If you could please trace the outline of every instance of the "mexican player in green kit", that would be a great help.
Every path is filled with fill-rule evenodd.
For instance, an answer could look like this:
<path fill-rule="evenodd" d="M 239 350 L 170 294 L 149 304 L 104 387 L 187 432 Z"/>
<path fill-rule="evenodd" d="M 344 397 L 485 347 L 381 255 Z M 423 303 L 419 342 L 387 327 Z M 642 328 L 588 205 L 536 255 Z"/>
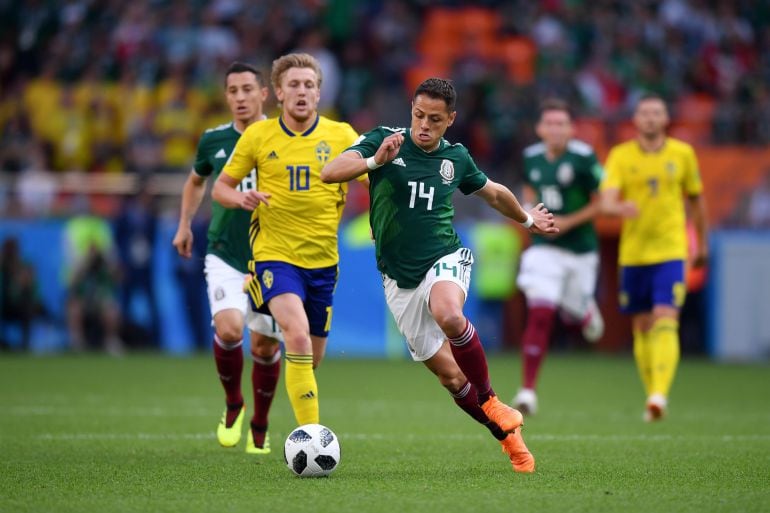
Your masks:
<path fill-rule="evenodd" d="M 594 297 L 599 261 L 597 236 L 592 222 L 599 209 L 598 190 L 602 169 L 592 148 L 584 142 L 574 139 L 570 112 L 567 103 L 558 99 L 549 99 L 542 103 L 536 131 L 541 141 L 524 149 L 525 170 L 523 198 L 526 205 L 541 202 L 553 213 L 555 222 L 560 231 L 558 235 L 532 236 L 532 244 L 522 255 L 518 284 L 527 299 L 527 322 L 522 339 L 522 386 L 513 400 L 513 405 L 526 415 L 536 413 L 538 403 L 535 389 L 538 372 L 547 351 L 557 310 L 566 323 L 581 326 L 584 338 L 593 343 L 602 336 L 604 328 L 603 320 Z"/>
<path fill-rule="evenodd" d="M 257 227 L 250 227 L 251 213 L 240 209 L 228 209 L 213 200 L 205 268 L 209 300 L 215 331 L 213 352 L 219 377 L 225 392 L 225 410 L 217 429 L 218 442 L 224 447 L 233 447 L 240 441 L 246 409 L 241 391 L 241 376 L 243 368 L 242 338 L 245 324 L 250 333 L 253 364 L 252 385 L 254 396 L 254 410 L 245 451 L 252 454 L 268 454 L 270 449 L 267 433 L 267 418 L 280 373 L 281 355 L 279 342 L 281 335 L 271 317 L 253 312 L 248 303 L 248 296 L 243 290 L 243 284 L 248 272 L 247 266 L 252 254 L 250 239 Z M 243 131 L 254 122 L 265 119 L 261 108 L 269 93 L 261 73 L 251 65 L 235 62 L 227 69 L 225 77 L 225 95 L 234 121 L 205 131 L 199 142 L 195 162 L 183 189 L 179 226 L 173 244 L 182 257 L 191 257 L 193 239 L 191 222 L 203 199 L 206 179 L 211 176 L 217 177 L 228 160 Z M 258 188 L 255 169 L 239 185 L 244 191 Z"/>
<path fill-rule="evenodd" d="M 465 147 L 447 141 L 442 137 L 455 118 L 456 94 L 451 82 L 433 77 L 419 85 L 413 97 L 410 129 L 379 127 L 361 136 L 351 148 L 325 166 L 320 177 L 327 182 L 347 181 L 368 172 L 370 180 L 370 221 L 376 247 L 377 266 L 382 275 L 387 303 L 415 361 L 422 361 L 450 393 L 458 406 L 489 430 L 502 446 L 516 472 L 534 472 L 536 463 L 521 437 L 522 414 L 498 399 L 491 386 L 485 354 L 476 330 L 462 312 L 467 295 L 473 258 L 471 251 L 463 246 L 452 224 L 454 213 L 452 195 L 458 189 L 464 194 L 475 194 L 504 215 L 521 223 L 533 233 L 556 233 L 552 215 L 541 205 L 525 211 L 509 189 L 488 179 L 477 167 Z"/>

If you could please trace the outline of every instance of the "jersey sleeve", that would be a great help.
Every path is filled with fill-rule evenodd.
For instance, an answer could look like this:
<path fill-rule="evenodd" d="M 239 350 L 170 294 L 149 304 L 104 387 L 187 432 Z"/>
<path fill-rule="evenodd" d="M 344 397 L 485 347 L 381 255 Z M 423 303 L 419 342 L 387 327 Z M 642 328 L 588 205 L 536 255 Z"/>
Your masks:
<path fill-rule="evenodd" d="M 703 187 L 698 164 L 694 149 L 690 146 L 688 146 L 685 156 L 685 161 L 686 169 L 684 177 L 684 190 L 687 195 L 692 196 L 702 195 Z"/>
<path fill-rule="evenodd" d="M 253 150 L 256 146 L 256 139 L 258 135 L 257 126 L 260 123 L 255 123 L 247 128 L 238 141 L 230 157 L 221 172 L 235 179 L 239 182 L 249 175 L 252 169 L 256 168 L 256 157 Z"/>
<path fill-rule="evenodd" d="M 585 156 L 584 163 L 586 171 L 584 180 L 588 190 L 595 191 L 598 189 L 602 179 L 604 169 L 593 151 L 586 157 Z"/>
<path fill-rule="evenodd" d="M 622 178 L 620 157 L 616 148 L 611 150 L 606 162 L 604 170 L 604 174 L 600 184 L 600 190 L 613 189 L 622 189 Z"/>
<path fill-rule="evenodd" d="M 375 154 L 385 137 L 385 131 L 382 127 L 378 127 L 354 139 L 351 145 L 344 151 L 357 151 L 362 157 L 366 158 Z M 351 130 L 355 135 L 355 130 L 354 132 L 351 126 Z"/>
<path fill-rule="evenodd" d="M 464 153 L 467 160 L 464 174 L 459 186 L 459 189 L 463 194 L 468 195 L 478 191 L 486 185 L 488 178 L 476 165 L 473 159 L 466 149 L 464 149 Z"/>
<path fill-rule="evenodd" d="M 207 137 L 205 133 L 200 138 L 197 148 L 195 160 L 193 166 L 195 173 L 203 177 L 209 177 L 213 171 L 213 167 L 208 157 L 207 146 Z"/>

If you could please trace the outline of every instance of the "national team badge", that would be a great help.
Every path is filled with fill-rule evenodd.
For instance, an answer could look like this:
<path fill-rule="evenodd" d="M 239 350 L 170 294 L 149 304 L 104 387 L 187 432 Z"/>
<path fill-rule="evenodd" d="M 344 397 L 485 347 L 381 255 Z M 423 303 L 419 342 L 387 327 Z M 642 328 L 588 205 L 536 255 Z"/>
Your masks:
<path fill-rule="evenodd" d="M 262 282 L 265 286 L 265 287 L 269 289 L 272 287 L 273 281 L 273 275 L 271 271 L 267 270 L 265 270 L 262 275 Z"/>
<path fill-rule="evenodd" d="M 324 141 L 321 141 L 315 148 L 315 152 L 317 160 L 322 164 L 326 164 L 330 158 L 331 149 L 330 145 Z"/>
<path fill-rule="evenodd" d="M 676 167 L 673 161 L 667 161 L 665 165 L 665 168 L 669 175 L 669 176 L 673 176 L 674 175 L 676 171 Z"/>
<path fill-rule="evenodd" d="M 452 161 L 443 158 L 440 168 L 439 172 L 442 178 L 442 183 L 449 186 L 454 178 L 455 174 L 454 166 Z"/>
<path fill-rule="evenodd" d="M 557 179 L 560 184 L 565 185 L 570 184 L 574 179 L 574 170 L 572 166 L 569 162 L 564 162 L 558 166 L 556 175 Z"/>
<path fill-rule="evenodd" d="M 537 168 L 533 168 L 535 169 L 532 169 L 529 175 L 531 181 L 535 183 L 540 181 L 541 179 L 541 173 L 539 169 Z"/>
<path fill-rule="evenodd" d="M 225 292 L 223 288 L 221 287 L 217 287 L 214 292 L 214 294 L 215 300 L 220 301 L 225 297 Z"/>

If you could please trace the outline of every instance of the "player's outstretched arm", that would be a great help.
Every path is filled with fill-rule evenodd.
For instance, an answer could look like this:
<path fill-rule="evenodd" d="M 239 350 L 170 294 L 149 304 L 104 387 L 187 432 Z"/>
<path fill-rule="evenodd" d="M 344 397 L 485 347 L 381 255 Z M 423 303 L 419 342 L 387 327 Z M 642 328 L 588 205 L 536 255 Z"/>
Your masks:
<path fill-rule="evenodd" d="M 347 151 L 342 153 L 325 165 L 320 174 L 321 180 L 326 183 L 336 183 L 345 182 L 356 178 L 364 174 L 369 170 L 363 157 L 357 151 Z"/>
<path fill-rule="evenodd" d="M 384 139 L 374 155 L 365 159 L 357 151 L 346 151 L 330 162 L 325 166 L 321 173 L 321 180 L 327 183 L 335 183 L 348 181 L 357 177 L 367 172 L 378 168 L 394 159 L 397 155 L 404 140 L 403 134 L 399 132 L 390 135 Z"/>
<path fill-rule="evenodd" d="M 272 196 L 268 193 L 251 190 L 246 192 L 241 192 L 237 190 L 238 180 L 222 172 L 216 180 L 212 189 L 212 198 L 227 208 L 240 208 L 249 211 L 253 211 L 261 203 L 269 204 L 268 199 Z"/>
<path fill-rule="evenodd" d="M 533 207 L 528 211 L 523 208 L 514 194 L 508 188 L 501 184 L 488 180 L 484 187 L 477 192 L 476 194 L 483 198 L 491 207 L 497 210 L 502 214 L 520 223 L 532 233 L 547 234 L 558 233 L 559 229 L 554 226 L 553 214 L 548 211 L 542 203 Z"/>

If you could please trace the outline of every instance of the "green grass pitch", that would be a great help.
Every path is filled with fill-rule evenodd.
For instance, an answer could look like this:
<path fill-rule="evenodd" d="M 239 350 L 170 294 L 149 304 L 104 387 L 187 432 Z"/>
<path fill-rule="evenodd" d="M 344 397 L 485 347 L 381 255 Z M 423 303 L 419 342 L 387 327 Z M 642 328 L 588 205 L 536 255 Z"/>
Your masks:
<path fill-rule="evenodd" d="M 300 479 L 284 467 L 282 441 L 295 424 L 281 380 L 269 426 L 274 453 L 263 457 L 245 455 L 242 442 L 237 449 L 220 449 L 213 434 L 224 400 L 209 356 L 181 358 L 142 354 L 119 359 L 97 356 L 28 357 L 0 354 L 0 511 L 91 512 L 411 512 L 634 512 L 639 511 L 770 512 L 770 369 L 765 365 L 719 365 L 701 360 L 683 360 L 672 394 L 670 417 L 658 424 L 642 423 L 643 397 L 631 356 L 551 355 L 541 374 L 539 416 L 527 419 L 523 434 L 539 465 L 535 475 L 516 475 L 493 438 L 456 407 L 449 396 L 422 365 L 406 361 L 326 360 L 318 372 L 322 421 L 340 436 L 342 464 L 330 478 Z M 502 399 L 509 400 L 518 386 L 520 361 L 510 354 L 490 359 L 493 382 Z M 249 362 L 244 373 L 244 396 L 250 400 Z"/>

